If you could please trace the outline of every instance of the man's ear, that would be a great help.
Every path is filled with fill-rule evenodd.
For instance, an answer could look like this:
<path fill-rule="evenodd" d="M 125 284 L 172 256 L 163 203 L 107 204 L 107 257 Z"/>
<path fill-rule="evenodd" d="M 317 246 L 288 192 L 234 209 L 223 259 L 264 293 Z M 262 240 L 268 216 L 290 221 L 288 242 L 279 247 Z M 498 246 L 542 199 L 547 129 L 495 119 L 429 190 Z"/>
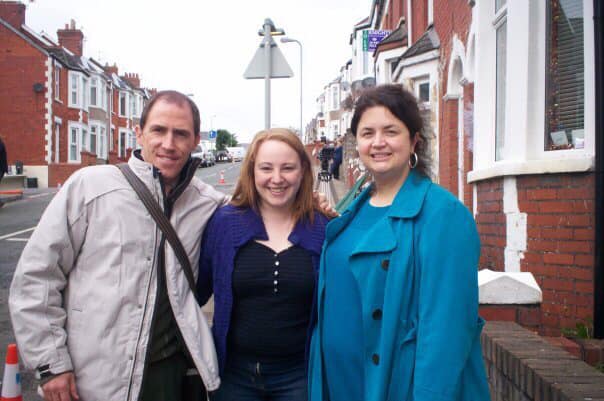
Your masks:
<path fill-rule="evenodd" d="M 138 144 L 141 146 L 143 145 L 142 141 L 143 131 L 140 126 L 141 125 L 136 125 L 135 127 L 135 131 L 137 143 Z"/>

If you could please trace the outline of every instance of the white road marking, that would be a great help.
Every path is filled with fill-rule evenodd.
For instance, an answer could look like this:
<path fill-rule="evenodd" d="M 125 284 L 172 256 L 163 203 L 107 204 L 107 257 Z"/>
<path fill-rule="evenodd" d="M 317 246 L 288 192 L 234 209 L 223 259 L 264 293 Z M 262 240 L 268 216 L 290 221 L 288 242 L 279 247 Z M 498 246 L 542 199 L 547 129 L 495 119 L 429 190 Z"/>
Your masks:
<path fill-rule="evenodd" d="M 5 236 L 0 236 L 0 240 L 2 240 L 22 234 L 28 232 L 32 231 L 36 228 L 35 226 L 33 227 L 15 232 L 9 234 L 3 235 Z"/>
<path fill-rule="evenodd" d="M 27 195 L 27 199 L 37 198 L 40 197 L 52 195 L 56 194 L 56 192 L 48 192 L 46 193 L 42 193 L 34 195 L 28 196 Z"/>
<path fill-rule="evenodd" d="M 7 238 L 6 241 L 22 242 L 26 242 L 29 241 L 29 238 Z"/>

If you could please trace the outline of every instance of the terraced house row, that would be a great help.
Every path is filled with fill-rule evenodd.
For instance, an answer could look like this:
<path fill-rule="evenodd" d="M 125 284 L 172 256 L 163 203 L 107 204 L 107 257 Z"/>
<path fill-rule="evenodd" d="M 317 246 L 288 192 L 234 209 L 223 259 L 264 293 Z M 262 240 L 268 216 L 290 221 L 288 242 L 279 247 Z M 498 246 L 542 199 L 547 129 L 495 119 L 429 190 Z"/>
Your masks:
<path fill-rule="evenodd" d="M 26 25 L 26 6 L 18 1 L 1 1 L 0 6 L 0 68 L 0 133 L 8 149 L 8 161 L 15 172 L 22 163 L 24 176 L 36 178 L 40 187 L 55 186 L 63 182 L 76 170 L 87 165 L 113 163 L 126 160 L 130 150 L 136 147 L 134 130 L 146 100 L 150 97 L 152 91 L 141 87 L 139 76 L 133 73 L 120 74 L 116 65 L 104 65 L 83 54 L 84 35 L 73 20 L 57 32 L 58 43 L 44 33 L 37 33 Z"/>
<path fill-rule="evenodd" d="M 555 336 L 581 325 L 600 338 L 604 337 L 604 236 L 602 86 L 603 79 L 601 22 L 602 2 L 597 0 L 370 0 L 368 17 L 353 25 L 349 41 L 351 57 L 317 97 L 317 116 L 306 128 L 309 141 L 324 136 L 330 139 L 348 132 L 354 99 L 364 87 L 386 83 L 401 83 L 415 93 L 428 126 L 433 162 L 432 178 L 458 197 L 474 214 L 481 235 L 482 253 L 479 268 L 499 272 L 510 290 L 523 288 L 534 295 L 527 304 L 519 294 L 506 298 L 505 291 L 499 291 L 497 304 L 483 305 L 483 315 L 489 319 L 515 321 L 546 336 Z M 350 186 L 362 171 L 351 134 L 347 135 L 342 175 L 348 176 Z M 534 278 L 527 283 L 515 280 L 523 274 Z"/>

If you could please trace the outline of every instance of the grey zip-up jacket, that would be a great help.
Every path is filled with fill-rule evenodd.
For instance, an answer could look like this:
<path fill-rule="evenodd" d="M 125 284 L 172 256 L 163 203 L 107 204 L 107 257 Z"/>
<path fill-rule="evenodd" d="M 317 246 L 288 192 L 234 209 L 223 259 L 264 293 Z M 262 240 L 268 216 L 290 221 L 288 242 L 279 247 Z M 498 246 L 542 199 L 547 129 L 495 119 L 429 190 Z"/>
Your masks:
<path fill-rule="evenodd" d="M 10 288 L 9 305 L 15 334 L 25 366 L 32 369 L 48 366 L 51 374 L 74 370 L 80 401 L 135 401 L 139 397 L 157 290 L 157 258 L 161 235 L 154 221 L 120 171 L 114 166 L 105 165 L 83 168 L 72 175 L 50 203 L 22 253 Z M 212 334 L 170 244 L 165 243 L 165 262 L 169 299 L 184 341 L 207 389 L 215 390 L 220 383 Z M 174 203 L 171 221 L 189 256 L 192 266 L 198 266 L 201 234 L 213 212 L 229 200 L 226 196 L 194 177 Z M 130 167 L 147 186 L 162 206 L 163 197 L 159 178 L 154 173 L 152 165 L 133 156 L 129 160 Z M 198 270 L 193 268 L 196 279 Z"/>

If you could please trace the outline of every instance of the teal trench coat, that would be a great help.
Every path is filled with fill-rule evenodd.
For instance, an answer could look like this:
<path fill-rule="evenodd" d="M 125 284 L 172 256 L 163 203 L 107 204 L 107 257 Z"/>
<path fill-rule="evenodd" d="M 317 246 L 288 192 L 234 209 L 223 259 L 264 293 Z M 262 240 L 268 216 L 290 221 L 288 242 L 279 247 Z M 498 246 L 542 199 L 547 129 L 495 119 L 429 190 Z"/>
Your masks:
<path fill-rule="evenodd" d="M 412 171 L 394 199 L 386 218 L 375 224 L 364 239 L 360 240 L 349 257 L 349 266 L 358 283 L 361 295 L 364 347 L 364 401 L 486 401 L 490 399 L 479 339 L 483 321 L 478 315 L 477 269 L 480 251 L 480 244 L 474 220 L 466 207 L 448 192 L 428 179 Z M 313 334 L 309 363 L 309 396 L 311 401 L 327 401 L 329 397 L 323 371 L 322 336 L 325 284 L 325 249 L 355 216 L 361 205 L 368 200 L 371 191 L 369 187 L 339 217 L 328 224 L 318 280 L 318 322 Z M 359 281 L 359 272 L 363 269 L 379 269 L 386 275 L 385 286 Z M 382 309 L 381 318 L 376 318 L 375 309 Z"/>

